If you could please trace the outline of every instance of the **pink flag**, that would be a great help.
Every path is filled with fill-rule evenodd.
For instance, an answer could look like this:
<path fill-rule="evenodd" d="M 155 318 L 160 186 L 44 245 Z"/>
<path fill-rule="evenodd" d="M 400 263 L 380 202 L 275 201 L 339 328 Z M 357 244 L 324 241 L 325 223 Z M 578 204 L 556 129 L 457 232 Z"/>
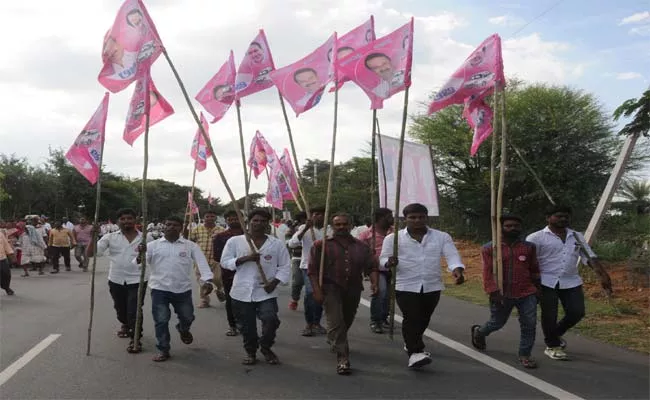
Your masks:
<path fill-rule="evenodd" d="M 266 150 L 271 147 L 266 140 L 260 132 L 256 130 L 256 133 L 251 143 L 250 148 L 250 152 L 249 157 L 247 163 L 251 169 L 253 173 L 255 178 L 257 178 L 267 166 L 267 155 Z"/>
<path fill-rule="evenodd" d="M 174 113 L 172 106 L 160 94 L 148 73 L 136 82 L 135 88 L 127 114 L 126 126 L 123 134 L 123 138 L 128 144 L 133 145 L 134 141 L 145 131 L 146 120 L 145 115 L 149 109 L 149 125 L 150 127 L 166 118 Z"/>
<path fill-rule="evenodd" d="M 235 87 L 235 94 L 237 100 L 244 97 L 269 88 L 274 85 L 268 74 L 275 69 L 271 53 L 264 31 L 261 29 L 255 39 L 250 43 L 245 55 L 240 64 L 237 73 Z"/>
<path fill-rule="evenodd" d="M 297 196 L 298 190 L 298 184 L 295 171 L 293 167 L 292 160 L 287 149 L 285 148 L 282 155 L 279 159 L 279 163 L 282 173 L 278 178 L 282 195 L 284 200 L 295 200 L 294 195 Z"/>
<path fill-rule="evenodd" d="M 162 44 L 154 24 L 141 0 L 125 0 L 118 12 L 117 16 L 111 29 L 106 33 L 103 44 L 102 57 L 104 65 L 98 76 L 99 82 L 107 89 L 114 93 L 119 92 L 144 75 L 162 52 Z"/>
<path fill-rule="evenodd" d="M 501 46 L 501 39 L 496 33 L 485 40 L 465 61 L 458 70 L 453 73 L 451 77 L 436 94 L 428 110 L 429 114 L 440 110 L 452 104 L 463 104 L 467 98 L 473 95 L 479 95 L 486 90 L 491 90 L 497 85 L 501 85 L 505 84 Z"/>
<path fill-rule="evenodd" d="M 493 118 L 493 111 L 485 101 L 485 95 L 490 94 L 486 92 L 485 94 L 479 97 L 466 99 L 463 116 L 467 121 L 473 131 L 473 139 L 470 151 L 471 156 L 475 155 L 481 143 L 489 137 L 493 130 L 492 124 Z"/>
<path fill-rule="evenodd" d="M 109 93 L 107 92 L 98 108 L 78 136 L 73 144 L 65 155 L 66 159 L 92 184 L 96 183 L 99 177 L 101 165 L 103 146 L 105 135 L 105 127 L 107 116 L 109 97 Z"/>
<path fill-rule="evenodd" d="M 279 209 L 283 209 L 283 196 L 280 188 L 279 181 L 280 169 L 275 169 L 272 173 L 269 179 L 269 184 L 266 196 L 267 203 L 271 204 L 274 208 Z"/>
<path fill-rule="evenodd" d="M 209 192 L 207 199 L 207 201 L 209 205 L 213 205 L 214 199 L 211 194 L 211 192 Z"/>
<path fill-rule="evenodd" d="M 343 59 L 337 62 L 337 73 L 355 82 L 370 97 L 372 109 L 383 109 L 383 101 L 411 85 L 412 48 L 413 42 L 413 27 L 414 21 L 411 17 L 411 21 L 393 32 L 362 47 Z"/>
<path fill-rule="evenodd" d="M 199 213 L 199 209 L 198 205 L 194 202 L 191 192 L 188 192 L 188 204 L 190 209 L 190 213 L 193 214 L 197 214 Z"/>
<path fill-rule="evenodd" d="M 342 36 L 338 37 L 336 45 L 337 51 L 337 60 L 341 60 L 359 48 L 375 40 L 374 22 L 374 18 L 372 15 L 369 20 Z M 346 81 L 350 80 L 349 78 L 342 76 L 338 76 L 338 88 L 340 89 Z M 330 88 L 329 92 L 332 92 L 336 90 L 336 85 Z"/>
<path fill-rule="evenodd" d="M 325 43 L 307 56 L 300 60 L 285 67 L 273 71 L 270 75 L 273 82 L 280 91 L 282 95 L 290 104 L 297 116 L 318 104 L 324 91 L 325 87 L 330 80 L 330 67 L 331 63 L 330 59 L 337 37 L 335 32 Z"/>
<path fill-rule="evenodd" d="M 218 72 L 214 75 L 194 98 L 214 117 L 211 123 L 215 123 L 223 117 L 230 107 L 234 99 L 234 89 L 236 73 L 233 53 L 231 50 L 229 58 L 221 67 Z"/>
<path fill-rule="evenodd" d="M 211 156 L 212 154 L 207 146 L 204 138 L 202 134 L 200 129 L 197 129 L 195 137 L 192 144 L 191 156 L 195 161 L 195 166 L 198 171 L 202 171 L 206 169 L 207 165 L 207 158 Z M 201 111 L 200 116 L 201 124 L 206 133 L 209 137 L 209 126 Z"/>

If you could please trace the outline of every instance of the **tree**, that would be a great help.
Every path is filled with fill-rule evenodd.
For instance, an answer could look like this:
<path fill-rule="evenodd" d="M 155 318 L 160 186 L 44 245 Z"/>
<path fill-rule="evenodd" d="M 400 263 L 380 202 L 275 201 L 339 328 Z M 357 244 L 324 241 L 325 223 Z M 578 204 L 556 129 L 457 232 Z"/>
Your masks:
<path fill-rule="evenodd" d="M 619 189 L 618 195 L 632 204 L 636 210 L 637 214 L 640 215 L 644 213 L 646 208 L 650 205 L 650 181 L 630 180 L 625 180 Z"/>
<path fill-rule="evenodd" d="M 575 226 L 584 226 L 613 165 L 621 142 L 613 134 L 610 120 L 594 96 L 575 89 L 537 84 L 527 86 L 520 82 L 511 82 L 506 91 L 508 134 L 510 142 L 519 148 L 523 156 L 537 173 L 557 202 L 573 205 Z M 482 239 L 490 236 L 490 194 L 489 181 L 490 148 L 489 141 L 483 144 L 475 157 L 469 157 L 469 149 L 472 139 L 470 128 L 462 117 L 462 106 L 452 106 L 432 115 L 415 115 L 409 135 L 432 147 L 437 170 L 442 205 L 451 207 L 441 212 L 451 214 L 464 225 L 469 218 Z M 525 166 L 518 158 L 510 155 L 504 197 L 504 211 L 523 214 L 530 228 L 542 226 L 544 219 L 543 211 L 549 204 L 542 191 Z M 629 165 L 629 169 L 638 169 L 641 156 Z"/>

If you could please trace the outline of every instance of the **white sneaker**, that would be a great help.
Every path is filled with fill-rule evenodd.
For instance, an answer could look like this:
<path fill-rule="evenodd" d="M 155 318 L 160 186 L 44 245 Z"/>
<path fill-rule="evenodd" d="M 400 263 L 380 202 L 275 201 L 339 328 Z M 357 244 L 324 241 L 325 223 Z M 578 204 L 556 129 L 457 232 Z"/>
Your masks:
<path fill-rule="evenodd" d="M 430 356 L 424 353 L 413 353 L 409 358 L 408 367 L 414 369 L 419 368 L 432 362 Z"/>
<path fill-rule="evenodd" d="M 569 358 L 565 351 L 560 347 L 547 347 L 544 352 L 544 354 L 548 356 L 550 358 L 556 360 L 560 360 L 564 361 L 569 359 Z"/>

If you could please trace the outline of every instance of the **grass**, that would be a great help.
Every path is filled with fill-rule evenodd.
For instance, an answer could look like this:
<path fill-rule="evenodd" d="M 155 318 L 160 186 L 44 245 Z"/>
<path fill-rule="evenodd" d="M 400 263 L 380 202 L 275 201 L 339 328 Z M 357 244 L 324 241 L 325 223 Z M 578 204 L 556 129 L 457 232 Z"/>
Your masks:
<path fill-rule="evenodd" d="M 572 328 L 571 332 L 586 336 L 599 341 L 641 352 L 650 353 L 650 322 L 641 309 L 636 305 L 621 299 L 594 299 L 585 297 L 586 316 L 579 324 Z M 471 277 L 462 285 L 455 285 L 450 277 L 447 276 L 444 294 L 450 296 L 479 305 L 488 306 L 488 298 L 483 289 L 481 279 L 477 277 Z M 561 306 L 559 318 L 562 318 Z M 486 318 L 490 315 L 486 309 Z M 538 317 L 542 314 L 538 309 Z M 513 315 L 516 315 L 516 310 L 513 310 Z"/>

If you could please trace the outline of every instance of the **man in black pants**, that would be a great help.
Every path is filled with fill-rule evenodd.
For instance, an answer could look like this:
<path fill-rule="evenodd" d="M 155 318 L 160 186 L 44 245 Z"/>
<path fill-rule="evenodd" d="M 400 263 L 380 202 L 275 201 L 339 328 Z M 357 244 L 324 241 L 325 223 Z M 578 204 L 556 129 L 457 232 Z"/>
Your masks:
<path fill-rule="evenodd" d="M 138 247 L 142 239 L 142 233 L 135 229 L 136 212 L 131 209 L 122 209 L 117 212 L 119 231 L 107 233 L 96 244 L 91 240 L 86 250 L 88 259 L 94 255 L 96 246 L 98 254 L 102 254 L 107 251 L 110 258 L 110 267 L 108 277 L 109 288 L 118 320 L 121 324 L 121 328 L 117 333 L 118 337 L 132 339 L 126 350 L 131 353 L 138 353 L 141 349 L 141 345 L 136 346 L 133 340 L 136 321 L 140 272 L 139 267 L 131 262 L 138 254 Z M 146 289 L 148 269 L 144 284 Z M 142 290 L 142 296 L 146 295 L 146 290 Z M 92 229 L 98 229 L 97 225 Z"/>
<path fill-rule="evenodd" d="M 231 237 L 236 236 L 243 235 L 244 233 L 237 217 L 236 211 L 232 210 L 224 213 L 224 218 L 228 227 L 226 231 L 218 233 L 213 240 L 213 257 L 219 264 L 226 243 Z M 236 336 L 238 332 L 232 307 L 232 299 L 229 294 L 232 288 L 235 272 L 223 268 L 219 265 L 221 269 L 221 273 L 226 299 L 225 303 L 228 321 L 229 325 L 229 329 L 226 333 L 227 336 Z"/>
<path fill-rule="evenodd" d="M 14 291 L 10 287 L 11 278 L 11 274 L 10 265 L 15 263 L 15 257 L 14 252 L 6 237 L 3 232 L 0 231 L 0 288 L 6 291 L 7 295 L 14 295 Z"/>
<path fill-rule="evenodd" d="M 383 242 L 379 263 L 391 269 L 396 267 L 396 301 L 403 315 L 402 332 L 405 343 L 405 348 L 409 356 L 408 368 L 418 368 L 431 362 L 431 354 L 424 351 L 423 335 L 428 326 L 431 317 L 439 301 L 441 292 L 444 288 L 441 273 L 441 257 L 445 257 L 449 271 L 453 273 L 456 284 L 462 284 L 464 280 L 463 272 L 464 266 L 450 234 L 427 227 L 428 210 L 423 204 L 413 203 L 404 207 L 403 212 L 406 222 L 406 228 L 386 236 Z M 394 256 L 394 237 L 398 234 L 398 248 L 397 257 Z"/>

